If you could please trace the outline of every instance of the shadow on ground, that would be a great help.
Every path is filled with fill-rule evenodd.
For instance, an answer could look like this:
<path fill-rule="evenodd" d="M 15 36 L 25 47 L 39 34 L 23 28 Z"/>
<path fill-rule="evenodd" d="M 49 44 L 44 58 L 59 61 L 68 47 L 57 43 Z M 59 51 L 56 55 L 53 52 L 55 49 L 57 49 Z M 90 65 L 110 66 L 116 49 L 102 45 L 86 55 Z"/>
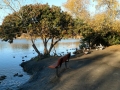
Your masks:
<path fill-rule="evenodd" d="M 68 66 L 69 64 L 68 69 L 64 69 L 64 65 L 61 66 L 63 67 L 59 69 L 60 77 L 56 77 L 55 74 L 55 69 L 51 69 L 47 66 L 53 62 L 48 62 L 50 63 L 46 64 L 44 68 L 39 71 L 38 71 L 35 73 L 34 74 L 28 82 L 21 86 L 19 90 L 120 90 L 120 84 L 119 86 L 120 80 L 120 72 L 119 68 L 115 67 L 112 66 L 108 64 L 107 59 L 109 59 L 113 60 L 117 58 L 112 55 L 112 53 L 106 52 L 108 53 L 102 51 L 98 52 L 96 51 L 88 55 L 84 55 L 80 57 L 71 57 L 70 63 L 69 61 Z M 99 54 L 96 54 L 97 53 Z M 92 55 L 93 54 L 95 55 Z"/>

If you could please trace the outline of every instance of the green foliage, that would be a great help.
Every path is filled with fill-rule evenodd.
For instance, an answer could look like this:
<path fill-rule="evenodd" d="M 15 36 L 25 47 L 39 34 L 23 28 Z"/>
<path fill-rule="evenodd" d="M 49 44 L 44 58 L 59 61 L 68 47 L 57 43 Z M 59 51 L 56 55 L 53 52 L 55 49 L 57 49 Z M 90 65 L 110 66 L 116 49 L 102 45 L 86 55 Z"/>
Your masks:
<path fill-rule="evenodd" d="M 12 14 L 8 14 L 10 15 L 6 16 L 1 26 L 1 36 L 2 34 L 1 39 L 2 37 L 3 41 L 9 41 L 7 42 L 12 43 L 13 41 L 13 39 L 17 38 L 15 37 L 21 35 L 21 33 L 18 25 L 20 20 L 18 16 L 15 15 L 18 13 L 14 13 Z"/>
<path fill-rule="evenodd" d="M 101 44 L 105 46 L 113 45 L 120 44 L 120 34 L 118 32 L 112 31 L 110 31 L 105 33 L 103 32 L 97 32 L 91 33 L 91 34 L 84 37 L 83 41 L 86 41 L 91 43 L 91 46 L 95 45 L 93 44 L 100 45 Z"/>
<path fill-rule="evenodd" d="M 75 30 L 73 31 L 77 34 L 76 35 L 80 34 L 79 35 L 83 36 L 83 41 L 85 41 L 91 46 L 95 45 L 94 44 L 98 45 L 102 44 L 106 46 L 111 45 L 120 44 L 120 36 L 118 26 L 119 28 L 119 24 L 117 21 L 117 27 L 116 24 L 109 22 L 109 20 L 108 20 L 105 22 L 101 24 L 100 21 L 101 21 L 101 20 L 97 22 L 96 20 L 93 24 L 93 21 L 92 24 L 88 24 L 92 22 L 83 23 L 85 22 L 79 19 L 76 19 L 75 22 L 74 26 Z M 98 24 L 99 22 L 100 24 Z M 97 30 L 98 29 L 100 30 Z"/>
<path fill-rule="evenodd" d="M 105 37 L 106 42 L 110 43 L 109 44 L 109 45 L 113 45 L 120 44 L 120 34 L 117 32 L 115 32 L 111 31 L 113 32 L 108 32 Z"/>
<path fill-rule="evenodd" d="M 67 0 L 67 1 L 64 5 L 64 6 L 72 16 L 76 17 L 80 17 L 76 19 L 75 18 L 74 31 L 75 35 L 79 35 L 84 37 L 84 40 L 88 42 L 88 43 L 92 43 L 91 45 L 95 44 L 99 44 L 102 43 L 106 45 L 110 45 L 119 44 L 120 38 L 119 39 L 120 35 L 117 33 L 120 33 L 120 19 L 117 17 L 120 15 L 119 12 L 119 1 L 117 0 L 94 0 L 89 3 L 88 4 L 89 0 Z M 96 12 L 94 16 L 89 14 L 87 13 L 90 13 L 85 10 L 89 10 L 87 5 L 90 5 L 90 3 L 94 3 L 93 2 L 97 3 L 95 5 L 97 11 L 94 12 Z M 82 3 L 86 1 L 88 2 L 86 3 Z M 93 17 L 89 18 L 89 15 Z M 86 22 L 86 23 L 84 22 L 85 20 Z M 82 19 L 84 20 L 79 20 Z M 109 35 L 107 34 L 110 33 Z"/>
<path fill-rule="evenodd" d="M 39 37 L 43 40 L 44 48 L 44 54 L 49 54 L 51 50 L 57 42 L 58 42 L 64 37 L 68 37 L 72 35 L 73 35 L 73 20 L 71 16 L 65 12 L 62 11 L 60 7 L 54 6 L 51 7 L 47 4 L 38 4 L 32 5 L 28 5 L 21 7 L 19 11 L 9 15 L 5 17 L 5 18 L 2 25 L 2 32 L 3 34 L 1 38 L 5 41 L 12 43 L 12 42 L 16 37 L 20 36 L 24 33 L 28 34 L 31 38 L 32 44 L 33 42 L 33 38 Z M 47 44 L 49 40 L 51 40 L 51 44 L 49 49 L 47 49 Z M 35 45 L 36 44 L 34 44 L 34 48 L 36 48 Z"/>

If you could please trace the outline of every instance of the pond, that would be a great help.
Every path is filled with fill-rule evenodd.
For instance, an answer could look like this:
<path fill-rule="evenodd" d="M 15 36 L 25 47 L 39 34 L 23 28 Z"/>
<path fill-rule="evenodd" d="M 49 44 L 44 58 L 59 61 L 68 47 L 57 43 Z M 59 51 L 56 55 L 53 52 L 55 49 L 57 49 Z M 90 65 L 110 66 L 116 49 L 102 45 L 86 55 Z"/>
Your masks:
<path fill-rule="evenodd" d="M 22 60 L 26 60 L 25 61 L 29 60 L 33 57 L 37 56 L 37 54 L 34 50 L 32 46 L 32 44 L 30 40 L 22 39 L 16 39 L 12 44 L 6 43 L 8 42 L 2 42 L 0 39 L 0 76 L 4 75 L 7 76 L 6 79 L 2 80 L 0 80 L 0 90 L 15 90 L 22 84 L 23 84 L 29 80 L 30 76 L 31 75 L 29 75 L 23 71 L 21 67 L 20 66 L 21 62 L 22 64 Z M 81 40 L 77 39 L 63 39 L 65 40 L 61 40 L 55 47 L 56 52 L 59 56 L 59 54 L 64 54 L 68 52 L 66 51 L 73 53 L 71 52 L 75 51 L 75 48 L 79 48 L 79 41 Z M 38 39 L 37 39 L 35 43 L 40 52 L 43 53 L 43 47 L 42 40 Z M 16 76 L 15 75 L 15 74 L 22 75 L 24 75 L 20 77 Z M 54 50 L 52 50 L 51 55 L 53 55 Z M 49 44 L 48 42 L 48 46 L 49 48 Z"/>

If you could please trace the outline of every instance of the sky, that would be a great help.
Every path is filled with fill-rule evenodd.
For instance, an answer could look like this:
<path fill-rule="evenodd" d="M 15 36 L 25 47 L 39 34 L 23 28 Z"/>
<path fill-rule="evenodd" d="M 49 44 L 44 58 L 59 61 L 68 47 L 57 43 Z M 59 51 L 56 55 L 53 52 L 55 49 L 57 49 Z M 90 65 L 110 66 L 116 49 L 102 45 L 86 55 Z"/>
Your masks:
<path fill-rule="evenodd" d="M 68 1 L 66 0 L 44 0 L 40 2 L 43 3 L 47 3 L 48 1 L 49 5 L 63 6 L 61 5 L 66 2 Z"/>
<path fill-rule="evenodd" d="M 50 6 L 53 5 L 59 6 L 63 9 L 61 10 L 65 9 L 62 7 L 63 3 L 67 2 L 67 0 L 21 0 L 23 4 L 31 4 L 40 3 L 44 4 L 48 3 Z M 9 9 L 5 8 L 7 9 L 1 9 L 1 6 L 0 8 L 0 25 L 1 25 L 4 18 L 4 17 L 10 13 L 11 13 Z M 0 3 L 0 5 L 4 5 L 5 4 Z M 2 1 L 3 0 L 0 0 L 1 3 Z M 18 0 L 13 0 L 16 1 Z M 8 1 L 9 1 L 10 0 L 8 0 Z M 17 1 L 17 3 L 18 3 L 18 2 Z"/>
<path fill-rule="evenodd" d="M 1 4 L 3 6 L 5 5 L 1 2 L 6 1 L 14 1 L 15 4 L 15 1 L 17 6 L 18 4 L 18 2 L 16 1 L 18 1 L 23 5 L 21 6 L 28 4 L 32 4 L 39 3 L 44 4 L 48 3 L 51 7 L 51 5 L 60 6 L 63 11 L 64 9 L 63 4 L 67 2 L 67 0 L 5 0 L 0 0 L 0 25 L 1 25 L 4 18 L 6 16 L 11 13 L 13 12 L 9 12 L 11 11 L 7 8 L 5 9 L 1 8 Z M 93 6 L 89 8 L 90 14 L 93 15 L 96 13 L 95 6 L 95 2 L 92 1 L 94 0 L 90 0 L 90 3 L 91 1 L 93 5 L 91 5 Z M 15 7 L 18 8 L 18 6 Z M 119 1 L 120 1 L 120 0 L 117 0 Z"/>
<path fill-rule="evenodd" d="M 22 6 L 28 4 L 32 4 L 39 3 L 44 4 L 48 3 L 51 7 L 51 5 L 60 6 L 63 11 L 64 9 L 63 4 L 67 2 L 67 0 L 13 0 L 15 4 L 15 1 L 16 2 L 16 6 L 17 4 L 18 5 L 19 2 L 16 1 L 18 1 L 20 1 L 20 4 L 22 4 Z M 10 12 L 10 10 L 6 8 L 7 9 L 1 9 L 1 4 L 2 6 L 5 5 L 1 2 L 4 0 L 0 0 L 0 25 L 1 25 L 4 18 L 6 16 L 11 13 L 13 12 Z M 90 8 L 92 14 L 95 13 L 95 8 L 93 7 Z M 18 6 L 15 7 L 18 8 L 20 8 Z M 91 1 L 93 0 L 89 0 Z M 9 1 L 11 0 L 8 0 Z M 7 0 L 6 0 L 6 1 L 7 1 Z"/>

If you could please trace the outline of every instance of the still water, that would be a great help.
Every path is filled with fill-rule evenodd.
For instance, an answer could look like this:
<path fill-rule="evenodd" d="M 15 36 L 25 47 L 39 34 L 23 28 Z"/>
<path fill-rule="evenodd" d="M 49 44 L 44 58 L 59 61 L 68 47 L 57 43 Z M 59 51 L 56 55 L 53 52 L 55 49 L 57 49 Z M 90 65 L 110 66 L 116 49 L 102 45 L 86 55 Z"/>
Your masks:
<path fill-rule="evenodd" d="M 10 44 L 6 42 L 2 42 L 0 39 L 0 76 L 4 75 L 7 76 L 5 80 L 0 80 L 0 90 L 17 90 L 18 87 L 22 84 L 28 81 L 30 77 L 31 76 L 24 72 L 23 72 L 22 68 L 19 65 L 21 64 L 22 60 L 26 60 L 25 61 L 29 60 L 33 57 L 37 56 L 37 54 L 33 49 L 32 44 L 30 40 L 22 39 L 18 39 L 14 41 L 13 44 Z M 79 39 L 66 39 L 68 40 L 64 39 L 66 40 L 61 40 L 55 47 L 57 55 L 58 54 L 63 54 L 64 51 L 64 54 L 68 52 L 66 51 L 73 53 L 71 52 L 75 51 L 75 48 L 79 48 Z M 43 52 L 43 45 L 41 40 L 39 39 L 37 39 L 35 43 L 41 53 Z M 22 77 L 14 76 L 17 72 L 19 75 L 23 75 Z M 53 55 L 54 50 L 52 50 L 51 55 Z M 49 45 L 48 46 L 49 48 Z"/>

